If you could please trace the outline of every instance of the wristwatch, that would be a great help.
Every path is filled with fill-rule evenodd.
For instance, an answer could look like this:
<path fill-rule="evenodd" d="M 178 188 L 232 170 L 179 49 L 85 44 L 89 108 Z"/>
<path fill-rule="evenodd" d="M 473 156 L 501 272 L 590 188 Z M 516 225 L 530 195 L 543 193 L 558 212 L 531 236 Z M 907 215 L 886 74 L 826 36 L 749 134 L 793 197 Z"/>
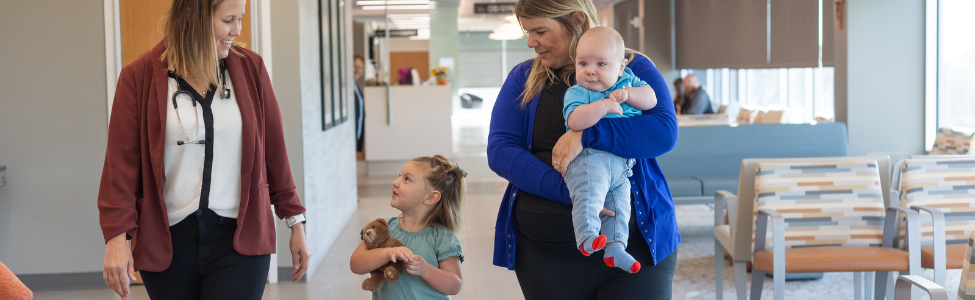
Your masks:
<path fill-rule="evenodd" d="M 295 225 L 295 224 L 300 223 L 304 224 L 306 221 L 304 214 L 299 214 L 287 218 L 285 219 L 288 227 L 290 228 Z"/>

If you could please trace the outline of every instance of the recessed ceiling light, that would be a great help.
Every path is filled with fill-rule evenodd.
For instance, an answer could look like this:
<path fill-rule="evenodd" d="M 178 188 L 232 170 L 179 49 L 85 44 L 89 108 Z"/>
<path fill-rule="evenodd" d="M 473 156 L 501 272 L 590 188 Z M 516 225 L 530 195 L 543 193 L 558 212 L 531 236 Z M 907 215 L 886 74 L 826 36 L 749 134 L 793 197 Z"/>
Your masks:
<path fill-rule="evenodd" d="M 375 5 L 423 5 L 430 4 L 430 1 L 426 0 L 404 0 L 396 1 L 374 0 L 364 0 L 360 1 L 356 1 L 356 5 L 364 6 Z"/>
<path fill-rule="evenodd" d="M 388 7 L 389 10 L 420 10 L 431 9 L 436 8 L 432 5 L 391 5 L 389 6 L 363 6 L 362 9 L 365 10 L 384 10 Z"/>

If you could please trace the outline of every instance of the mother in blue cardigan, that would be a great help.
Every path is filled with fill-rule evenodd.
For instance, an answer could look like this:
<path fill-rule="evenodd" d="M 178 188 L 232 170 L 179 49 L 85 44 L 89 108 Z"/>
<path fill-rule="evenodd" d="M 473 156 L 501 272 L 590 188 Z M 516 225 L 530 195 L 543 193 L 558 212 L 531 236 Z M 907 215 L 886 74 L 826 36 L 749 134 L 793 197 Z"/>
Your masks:
<path fill-rule="evenodd" d="M 492 170 L 510 182 L 502 201 L 496 225 L 494 264 L 514 270 L 526 299 L 670 299 L 680 234 L 677 227 L 673 203 L 667 183 L 655 159 L 673 148 L 679 135 L 672 102 L 660 100 L 656 107 L 635 117 L 603 119 L 587 130 L 566 132 L 562 113 L 564 92 L 574 83 L 574 48 L 583 32 L 598 25 L 592 0 L 518 0 L 514 11 L 528 37 L 528 47 L 533 48 L 537 56 L 516 66 L 505 81 L 493 110 L 488 145 L 488 161 Z M 571 218 L 571 201 L 563 176 L 565 168 L 557 169 L 552 166 L 567 166 L 583 149 L 589 147 L 636 160 L 631 179 L 631 202 L 630 237 L 627 250 L 645 267 L 633 275 L 605 265 L 602 250 L 586 258 L 576 247 Z M 631 57 L 628 67 L 654 89 L 657 99 L 670 99 L 668 86 L 649 58 L 629 50 Z"/>

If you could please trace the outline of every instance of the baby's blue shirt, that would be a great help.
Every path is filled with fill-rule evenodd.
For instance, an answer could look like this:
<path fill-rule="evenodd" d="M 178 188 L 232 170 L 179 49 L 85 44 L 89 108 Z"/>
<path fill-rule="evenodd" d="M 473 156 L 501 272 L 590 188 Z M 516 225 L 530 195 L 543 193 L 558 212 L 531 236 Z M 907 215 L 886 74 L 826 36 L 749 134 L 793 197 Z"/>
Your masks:
<path fill-rule="evenodd" d="M 624 88 L 645 86 L 647 83 L 636 76 L 629 67 L 624 67 L 623 73 L 613 87 L 603 92 L 597 92 L 586 89 L 577 84 L 569 88 L 565 93 L 564 102 L 563 114 L 566 121 L 566 128 L 569 129 L 567 124 L 570 113 L 574 111 L 578 106 L 609 98 L 609 95 L 615 90 Z M 616 114 L 608 114 L 602 118 L 616 118 L 637 116 L 642 114 L 642 111 L 633 107 L 626 103 L 622 103 L 623 116 Z"/>

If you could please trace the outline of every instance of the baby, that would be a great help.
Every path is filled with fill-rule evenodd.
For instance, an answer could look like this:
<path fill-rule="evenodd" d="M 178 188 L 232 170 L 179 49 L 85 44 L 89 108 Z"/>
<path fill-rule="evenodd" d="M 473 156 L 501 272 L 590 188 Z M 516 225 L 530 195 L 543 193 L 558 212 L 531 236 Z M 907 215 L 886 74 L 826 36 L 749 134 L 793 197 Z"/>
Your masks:
<path fill-rule="evenodd" d="M 573 205 L 572 216 L 577 244 L 582 254 L 587 256 L 605 247 L 604 262 L 611 267 L 617 267 L 631 273 L 639 272 L 640 264 L 626 250 L 630 216 L 630 189 L 628 177 L 632 176 L 631 169 L 636 160 L 618 156 L 609 152 L 586 148 L 569 164 L 565 177 Z M 563 113 L 569 130 L 584 130 L 596 124 L 600 119 L 638 116 L 655 106 L 657 101 L 653 89 L 626 67 L 627 62 L 623 40 L 619 33 L 609 27 L 596 27 L 586 31 L 577 43 L 575 60 L 576 84 L 565 93 Z M 613 211 L 616 215 L 600 218 L 599 214 L 603 208 Z"/>

